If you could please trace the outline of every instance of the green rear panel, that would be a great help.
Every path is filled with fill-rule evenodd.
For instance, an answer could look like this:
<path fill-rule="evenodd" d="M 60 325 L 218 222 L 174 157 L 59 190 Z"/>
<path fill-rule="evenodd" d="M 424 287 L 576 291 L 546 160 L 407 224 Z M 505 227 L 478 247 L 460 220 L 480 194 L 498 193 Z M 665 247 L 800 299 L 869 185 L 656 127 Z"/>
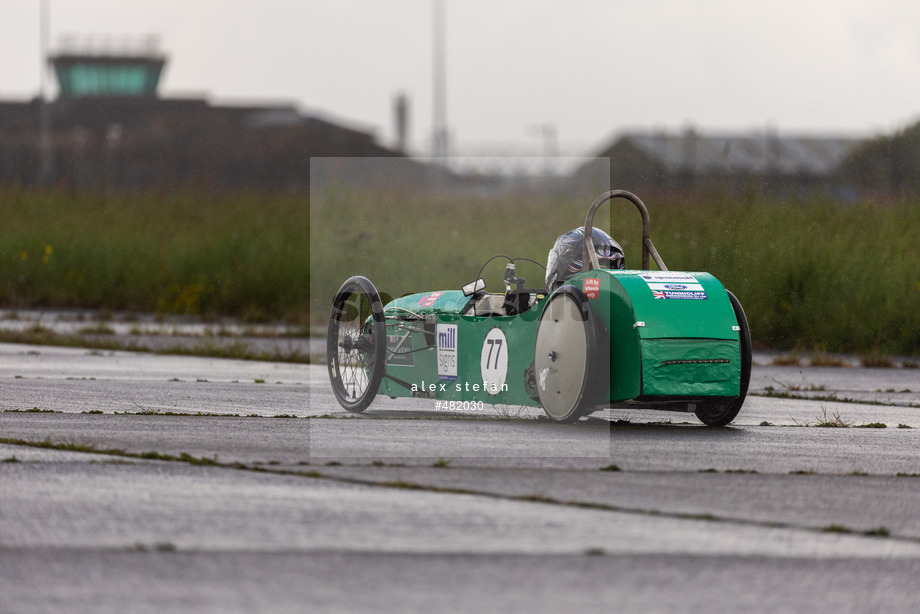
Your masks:
<path fill-rule="evenodd" d="M 640 343 L 642 351 L 643 394 L 647 396 L 737 396 L 740 382 L 738 342 L 714 339 L 643 339 Z"/>
<path fill-rule="evenodd" d="M 740 380 L 740 345 L 736 319 L 725 289 L 717 279 L 707 273 L 596 270 L 578 275 L 569 282 L 585 292 L 593 310 L 603 321 L 610 339 L 610 368 L 609 401 L 615 402 L 644 397 L 679 396 L 738 396 Z"/>

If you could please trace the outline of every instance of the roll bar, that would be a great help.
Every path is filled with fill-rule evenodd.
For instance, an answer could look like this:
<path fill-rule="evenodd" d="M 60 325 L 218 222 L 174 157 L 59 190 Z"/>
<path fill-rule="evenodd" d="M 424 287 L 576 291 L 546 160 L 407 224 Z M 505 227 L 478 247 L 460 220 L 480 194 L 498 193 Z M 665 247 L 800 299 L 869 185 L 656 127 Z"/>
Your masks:
<path fill-rule="evenodd" d="M 611 190 L 598 197 L 589 208 L 584 225 L 586 238 L 583 248 L 583 272 L 600 268 L 593 241 L 589 239 L 592 235 L 594 215 L 599 206 L 609 200 L 621 198 L 628 200 L 636 206 L 642 218 L 642 270 L 649 270 L 649 257 L 653 258 L 660 271 L 668 270 L 651 241 L 649 216 L 646 206 L 636 195 L 624 190 Z"/>

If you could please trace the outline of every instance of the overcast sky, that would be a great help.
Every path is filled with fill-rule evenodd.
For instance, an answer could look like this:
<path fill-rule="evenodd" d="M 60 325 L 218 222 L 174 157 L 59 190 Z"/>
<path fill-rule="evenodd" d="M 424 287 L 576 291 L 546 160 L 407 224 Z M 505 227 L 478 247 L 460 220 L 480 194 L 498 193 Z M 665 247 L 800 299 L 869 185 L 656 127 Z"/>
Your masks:
<path fill-rule="evenodd" d="M 594 154 L 620 132 L 629 129 L 683 130 L 691 125 L 701 132 L 754 132 L 769 128 L 784 133 L 863 135 L 892 132 L 920 119 L 920 2 L 907 0 L 446 0 L 447 117 L 455 153 L 541 152 L 540 125 L 555 125 L 562 155 Z M 63 35 L 74 34 L 80 42 L 115 46 L 154 33 L 169 61 L 160 89 L 168 96 L 206 96 L 213 103 L 294 103 L 300 110 L 373 131 L 384 145 L 393 142 L 393 100 L 400 91 L 410 96 L 410 139 L 418 154 L 429 151 L 432 131 L 433 0 L 49 0 L 51 51 L 59 49 Z M 27 99 L 39 92 L 41 0 L 0 0 L 0 99 Z"/>

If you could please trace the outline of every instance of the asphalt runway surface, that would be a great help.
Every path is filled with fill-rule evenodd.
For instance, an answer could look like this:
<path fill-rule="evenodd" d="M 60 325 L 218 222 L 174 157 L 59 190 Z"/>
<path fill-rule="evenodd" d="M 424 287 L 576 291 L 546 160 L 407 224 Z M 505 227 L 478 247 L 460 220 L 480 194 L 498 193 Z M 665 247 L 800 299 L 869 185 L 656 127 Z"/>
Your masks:
<path fill-rule="evenodd" d="M 631 612 L 906 612 L 920 609 L 920 372 L 910 369 L 753 367 L 752 394 L 730 428 L 707 429 L 689 414 L 610 410 L 571 426 L 546 423 L 531 409 L 486 406 L 482 411 L 444 412 L 430 400 L 378 400 L 359 417 L 338 408 L 322 367 L 0 344 L 0 612 L 367 612 L 604 611 Z"/>

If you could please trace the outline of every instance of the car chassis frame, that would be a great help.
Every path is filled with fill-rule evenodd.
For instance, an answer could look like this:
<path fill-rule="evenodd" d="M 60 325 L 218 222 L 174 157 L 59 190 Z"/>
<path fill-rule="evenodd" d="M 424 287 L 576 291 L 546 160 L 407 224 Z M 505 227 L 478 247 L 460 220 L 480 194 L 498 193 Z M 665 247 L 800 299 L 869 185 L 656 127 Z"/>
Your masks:
<path fill-rule="evenodd" d="M 346 279 L 333 300 L 327 333 L 327 367 L 334 394 L 343 408 L 354 413 L 366 410 L 377 395 L 447 401 L 542 407 L 550 421 L 568 423 L 606 407 L 692 412 L 706 425 L 723 426 L 733 420 L 745 402 L 751 371 L 750 330 L 740 301 L 709 273 L 670 271 L 651 242 L 648 208 L 634 193 L 613 189 L 597 197 L 589 207 L 584 224 L 585 237 L 591 237 L 595 214 L 603 203 L 621 198 L 634 204 L 642 219 L 642 269 L 633 270 L 601 269 L 592 241 L 584 241 L 582 270 L 553 291 L 525 287 L 525 280 L 516 276 L 512 258 L 505 269 L 505 293 L 487 293 L 481 277 L 460 290 L 444 290 L 411 294 L 383 304 L 376 288 L 365 276 Z"/>

